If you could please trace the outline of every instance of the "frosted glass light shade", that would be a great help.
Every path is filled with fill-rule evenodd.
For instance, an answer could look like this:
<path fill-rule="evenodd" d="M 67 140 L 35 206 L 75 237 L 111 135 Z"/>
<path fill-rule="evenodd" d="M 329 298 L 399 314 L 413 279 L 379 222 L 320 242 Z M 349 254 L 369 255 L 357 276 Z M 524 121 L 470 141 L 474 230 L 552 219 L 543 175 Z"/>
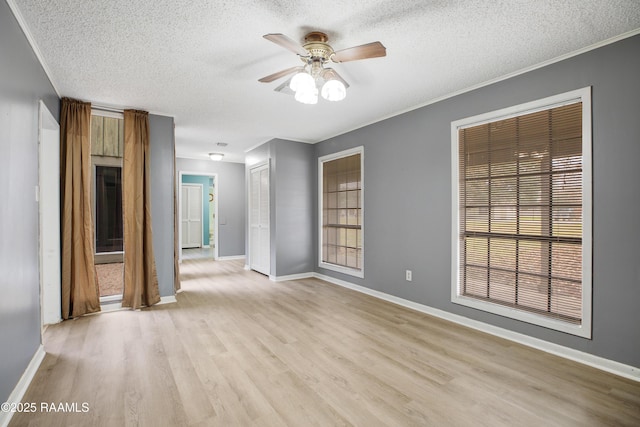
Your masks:
<path fill-rule="evenodd" d="M 295 95 L 295 99 L 299 102 L 306 104 L 316 104 L 318 101 L 318 89 L 314 87 L 310 89 L 300 89 L 296 91 Z"/>
<path fill-rule="evenodd" d="M 209 153 L 209 156 L 211 160 L 215 161 L 219 161 L 223 159 L 224 155 L 225 154 L 219 153 Z"/>
<path fill-rule="evenodd" d="M 339 101 L 343 100 L 346 96 L 346 87 L 341 81 L 334 79 L 326 81 L 322 88 L 321 94 L 323 98 L 329 101 Z"/>
<path fill-rule="evenodd" d="M 306 72 L 302 71 L 293 76 L 291 80 L 289 85 L 292 90 L 296 92 L 300 90 L 305 90 L 305 89 L 309 90 L 315 87 L 315 82 L 312 76 Z"/>

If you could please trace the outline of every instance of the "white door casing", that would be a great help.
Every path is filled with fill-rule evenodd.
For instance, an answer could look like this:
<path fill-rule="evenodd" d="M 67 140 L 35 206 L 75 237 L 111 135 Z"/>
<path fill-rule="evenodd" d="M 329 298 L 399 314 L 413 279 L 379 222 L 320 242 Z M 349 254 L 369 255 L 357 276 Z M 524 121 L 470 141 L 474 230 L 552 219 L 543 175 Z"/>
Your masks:
<path fill-rule="evenodd" d="M 60 222 L 60 126 L 42 101 L 40 102 L 38 164 L 39 168 L 38 190 L 36 195 L 39 202 L 39 247 L 40 269 L 41 319 L 41 326 L 61 322 L 61 281 Z"/>
<path fill-rule="evenodd" d="M 261 273 L 270 275 L 270 231 L 269 208 L 269 165 L 263 165 L 250 170 L 250 198 L 249 202 L 250 208 L 249 217 L 250 227 L 249 225 L 250 268 Z"/>

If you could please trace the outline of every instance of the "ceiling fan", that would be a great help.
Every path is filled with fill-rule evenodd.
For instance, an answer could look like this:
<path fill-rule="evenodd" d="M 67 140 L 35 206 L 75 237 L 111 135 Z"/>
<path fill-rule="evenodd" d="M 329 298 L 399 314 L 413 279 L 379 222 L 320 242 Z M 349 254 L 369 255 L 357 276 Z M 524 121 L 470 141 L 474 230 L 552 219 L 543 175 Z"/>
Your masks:
<path fill-rule="evenodd" d="M 318 100 L 318 92 L 325 99 L 332 101 L 338 101 L 344 99 L 346 95 L 346 88 L 350 85 L 333 69 L 324 66 L 329 62 L 339 63 L 386 56 L 386 48 L 378 41 L 336 51 L 327 43 L 328 37 L 324 32 L 314 31 L 305 35 L 304 39 L 305 43 L 301 45 L 285 35 L 279 33 L 263 35 L 264 38 L 285 48 L 298 55 L 304 64 L 300 66 L 288 68 L 261 78 L 260 82 L 268 83 L 289 75 L 294 74 L 293 76 L 275 89 L 277 92 L 294 93 L 297 101 L 307 104 L 315 104 Z"/>

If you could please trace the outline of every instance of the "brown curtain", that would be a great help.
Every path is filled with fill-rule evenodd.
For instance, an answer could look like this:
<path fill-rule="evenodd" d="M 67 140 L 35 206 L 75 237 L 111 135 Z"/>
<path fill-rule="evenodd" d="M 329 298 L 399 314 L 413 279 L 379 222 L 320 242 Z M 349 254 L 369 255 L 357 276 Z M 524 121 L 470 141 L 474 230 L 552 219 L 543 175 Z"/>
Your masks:
<path fill-rule="evenodd" d="M 67 319 L 100 311 L 99 293 L 94 262 L 94 238 L 91 201 L 91 149 L 90 144 L 91 104 L 63 97 L 61 107 L 61 249 L 62 253 L 61 266 L 62 281 L 61 290 L 62 319 Z"/>
<path fill-rule="evenodd" d="M 122 306 L 137 309 L 143 306 L 150 306 L 160 301 L 156 268 L 152 240 L 151 205 L 150 199 L 149 132 L 148 112 L 132 110 L 124 110 L 123 196 L 124 236 L 124 286 Z"/>

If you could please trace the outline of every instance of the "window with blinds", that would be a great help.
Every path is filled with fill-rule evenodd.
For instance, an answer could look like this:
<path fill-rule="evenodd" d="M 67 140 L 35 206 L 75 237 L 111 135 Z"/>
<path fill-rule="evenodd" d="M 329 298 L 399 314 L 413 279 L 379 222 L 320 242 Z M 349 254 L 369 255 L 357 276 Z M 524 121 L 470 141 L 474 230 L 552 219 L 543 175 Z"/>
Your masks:
<path fill-rule="evenodd" d="M 585 197 L 585 158 L 585 103 L 580 96 L 543 108 L 539 107 L 504 118 L 485 120 L 478 124 L 457 126 L 457 156 L 458 208 L 456 297 L 501 306 L 506 310 L 488 310 L 529 321 L 541 316 L 552 321 L 542 325 L 564 324 L 579 328 L 582 336 L 585 317 L 590 308 L 585 306 L 585 287 L 590 285 L 590 276 L 585 282 L 585 231 Z M 533 316 L 522 318 L 512 314 L 516 310 Z"/>
<path fill-rule="evenodd" d="M 362 148 L 354 149 L 321 158 L 319 162 L 320 200 L 320 210 L 322 221 L 320 233 L 320 241 L 321 253 L 320 266 L 326 268 L 362 277 L 363 267 L 363 240 L 362 177 Z"/>

